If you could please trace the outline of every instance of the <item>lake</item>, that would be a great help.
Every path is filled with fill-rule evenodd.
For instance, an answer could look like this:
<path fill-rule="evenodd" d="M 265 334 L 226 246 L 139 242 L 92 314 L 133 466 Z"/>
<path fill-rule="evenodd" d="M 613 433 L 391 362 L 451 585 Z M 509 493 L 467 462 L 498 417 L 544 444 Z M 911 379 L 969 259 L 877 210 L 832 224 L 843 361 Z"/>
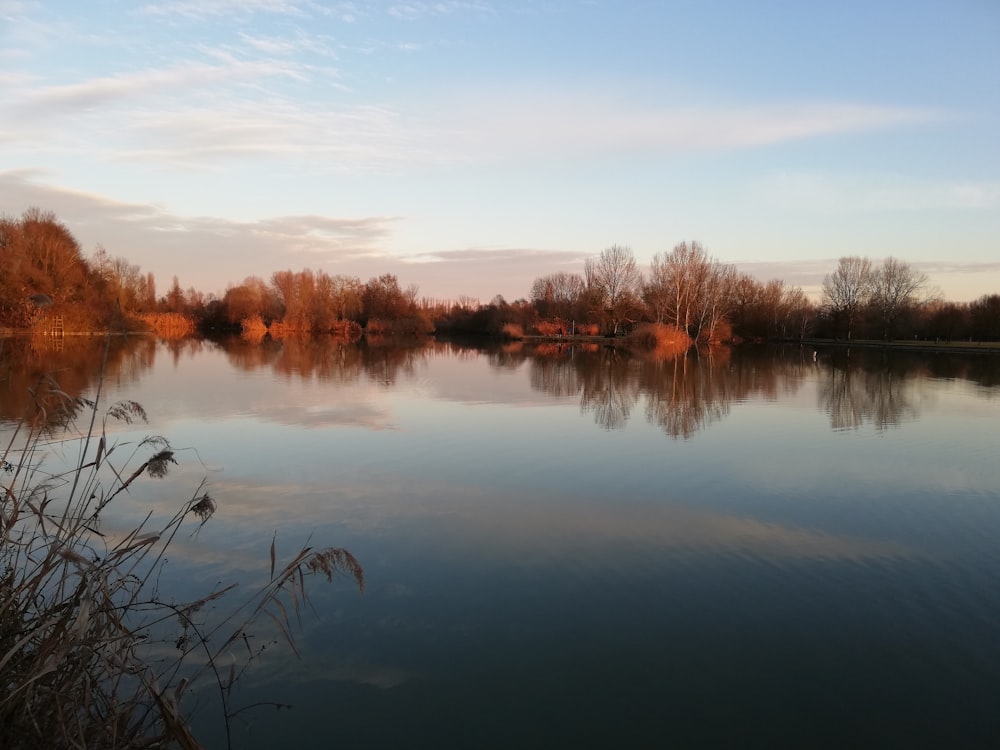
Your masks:
<path fill-rule="evenodd" d="M 453 748 L 646 747 L 1000 747 L 1000 357 L 902 354 L 870 350 L 747 347 L 656 359 L 592 345 L 342 344 L 323 338 L 276 342 L 114 341 L 102 402 L 131 398 L 146 407 L 150 424 L 117 428 L 122 443 L 156 433 L 170 438 L 180 460 L 171 477 L 131 493 L 108 522 L 124 525 L 151 510 L 164 515 L 204 487 L 219 503 L 218 513 L 195 535 L 180 536 L 163 571 L 164 585 L 180 596 L 198 597 L 217 582 L 267 580 L 271 539 L 284 560 L 306 543 L 346 547 L 362 562 L 368 586 L 360 594 L 349 580 L 313 581 L 296 640 L 301 659 L 282 646 L 267 652 L 243 680 L 239 701 L 292 704 L 290 711 L 261 707 L 243 713 L 234 725 L 236 748 L 418 747 Z M 104 340 L 68 339 L 63 342 L 8 338 L 0 352 L 0 418 L 8 431 L 33 377 L 51 371 L 69 392 L 94 395 Z M 207 694 L 194 720 L 210 747 L 222 741 Z"/>

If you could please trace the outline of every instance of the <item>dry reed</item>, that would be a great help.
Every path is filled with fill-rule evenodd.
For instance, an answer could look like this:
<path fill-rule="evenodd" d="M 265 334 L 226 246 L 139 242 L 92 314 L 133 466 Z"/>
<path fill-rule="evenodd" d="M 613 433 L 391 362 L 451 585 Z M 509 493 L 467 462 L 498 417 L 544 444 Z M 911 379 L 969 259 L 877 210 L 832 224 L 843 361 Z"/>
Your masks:
<path fill-rule="evenodd" d="M 662 323 L 647 323 L 639 326 L 629 334 L 628 341 L 629 345 L 642 350 L 663 352 L 670 351 L 686 351 L 693 342 L 688 335 L 674 326 Z"/>
<path fill-rule="evenodd" d="M 544 336 L 560 336 L 564 335 L 570 331 L 570 326 L 562 321 L 556 320 L 543 320 L 536 323 L 536 330 L 539 335 Z"/>
<path fill-rule="evenodd" d="M 180 338 L 193 334 L 195 330 L 195 323 L 191 318 L 179 313 L 148 313 L 138 316 L 154 333 L 163 338 Z"/>
<path fill-rule="evenodd" d="M 523 328 L 520 324 L 512 323 L 505 323 L 502 328 L 502 337 L 509 340 L 519 340 L 524 338 L 524 333 Z"/>
<path fill-rule="evenodd" d="M 247 338 L 253 340 L 260 340 L 267 334 L 268 328 L 260 314 L 254 314 L 244 318 L 240 322 L 242 335 Z"/>
<path fill-rule="evenodd" d="M 270 549 L 270 581 L 211 625 L 200 615 L 208 603 L 224 597 L 235 585 L 218 588 L 195 601 L 178 604 L 160 596 L 157 583 L 166 551 L 182 527 L 205 524 L 216 510 L 216 501 L 200 488 L 163 523 L 154 526 L 151 514 L 125 535 L 101 532 L 101 515 L 122 492 L 138 492 L 145 477 L 163 478 L 177 459 L 167 440 L 157 435 L 133 443 L 119 442 L 108 432 L 109 421 L 142 422 L 147 418 L 141 405 L 127 400 L 111 405 L 99 420 L 100 384 L 94 401 L 72 398 L 46 376 L 32 389 L 33 409 L 14 428 L 9 442 L 0 448 L 0 746 L 6 750 L 45 748 L 97 748 L 176 747 L 188 750 L 202 747 L 190 730 L 185 712 L 193 685 L 211 684 L 218 700 L 228 739 L 231 718 L 242 710 L 234 705 L 233 687 L 263 649 L 248 631 L 249 624 L 266 615 L 294 648 L 288 602 L 296 616 L 307 597 L 305 576 L 345 574 L 363 588 L 363 572 L 357 560 L 345 549 L 304 547 L 283 568 L 277 566 L 274 540 Z M 74 438 L 79 457 L 68 470 L 49 471 L 45 454 L 54 415 L 63 416 L 62 425 L 75 425 L 79 414 L 89 417 L 89 425 Z M 221 663 L 237 642 L 246 646 L 244 663 L 222 670 Z M 170 656 L 151 658 L 152 646 L 166 646 Z"/>

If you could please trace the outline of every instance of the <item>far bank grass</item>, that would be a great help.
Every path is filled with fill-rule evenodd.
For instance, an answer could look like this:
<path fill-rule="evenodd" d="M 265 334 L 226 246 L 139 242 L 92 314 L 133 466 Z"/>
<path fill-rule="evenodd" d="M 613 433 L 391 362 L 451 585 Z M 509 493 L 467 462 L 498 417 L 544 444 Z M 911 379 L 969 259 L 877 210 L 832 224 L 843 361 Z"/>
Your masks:
<path fill-rule="evenodd" d="M 891 349 L 909 351 L 1000 354 L 1000 341 L 962 341 L 892 340 L 888 341 L 864 339 L 802 339 L 784 343 L 798 343 L 811 346 L 832 346 L 846 348 L 850 347 Z"/>

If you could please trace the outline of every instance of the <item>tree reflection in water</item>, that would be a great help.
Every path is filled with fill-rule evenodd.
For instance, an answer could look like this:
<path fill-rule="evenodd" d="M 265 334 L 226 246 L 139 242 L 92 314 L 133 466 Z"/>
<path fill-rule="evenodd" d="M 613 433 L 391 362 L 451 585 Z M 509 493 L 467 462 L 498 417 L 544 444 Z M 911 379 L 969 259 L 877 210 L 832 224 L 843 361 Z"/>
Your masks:
<path fill-rule="evenodd" d="M 581 399 L 580 403 L 582 412 L 589 411 L 593 413 L 595 423 L 608 430 L 619 430 L 624 428 L 628 421 L 633 407 L 638 400 L 640 391 L 639 381 L 634 376 L 636 362 L 626 351 L 608 347 L 592 358 L 598 366 L 583 370 Z"/>
<path fill-rule="evenodd" d="M 704 356 L 677 355 L 670 358 L 651 361 L 643 368 L 643 382 L 648 386 L 646 415 L 650 423 L 657 425 L 673 438 L 689 438 L 699 431 L 729 415 L 729 404 L 734 397 L 727 365 L 729 359 L 728 350 L 720 351 L 709 350 Z"/>
<path fill-rule="evenodd" d="M 241 370 L 267 366 L 284 375 L 349 383 L 363 376 L 387 386 L 416 376 L 420 363 L 433 356 L 468 358 L 485 355 L 491 368 L 509 372 L 528 365 L 531 389 L 558 398 L 579 396 L 581 411 L 593 414 L 595 423 L 610 431 L 625 428 L 639 400 L 645 396 L 644 412 L 647 420 L 672 437 L 687 439 L 729 415 L 732 403 L 754 398 L 770 400 L 799 391 L 806 377 L 819 378 L 820 408 L 829 415 L 833 429 L 852 429 L 869 423 L 882 430 L 917 416 L 919 408 L 918 376 L 970 380 L 988 389 L 1000 382 L 1000 364 L 994 356 L 967 357 L 867 350 L 831 349 L 814 361 L 811 348 L 752 346 L 738 348 L 718 347 L 654 353 L 632 353 L 625 349 L 591 344 L 528 344 L 517 341 L 502 345 L 477 346 L 430 339 L 363 341 L 354 345 L 329 337 L 301 336 L 256 344 L 236 339 L 225 346 L 230 362 Z"/>
<path fill-rule="evenodd" d="M 259 344 L 236 338 L 226 342 L 225 350 L 230 362 L 233 366 L 246 371 L 267 367 L 284 376 L 347 383 L 354 383 L 364 375 L 373 381 L 388 386 L 415 376 L 420 363 L 437 351 L 450 351 L 451 345 L 438 343 L 432 339 L 376 339 L 352 343 L 330 336 L 304 334 L 284 337 L 278 342 L 265 337 Z"/>
<path fill-rule="evenodd" d="M 94 391 L 103 366 L 105 379 L 124 385 L 136 381 L 153 364 L 157 343 L 155 339 L 142 337 L 102 336 L 17 336 L 0 339 L 0 423 L 41 416 L 49 427 L 63 426 L 79 409 L 78 399 Z M 35 406 L 51 400 L 42 397 L 45 392 L 59 396 L 60 409 L 38 411 Z"/>
<path fill-rule="evenodd" d="M 920 395 L 918 391 L 920 380 L 914 377 L 918 373 L 926 376 L 925 368 L 916 362 L 907 362 L 908 357 L 887 357 L 879 352 L 860 355 L 850 350 L 837 351 L 825 369 L 818 392 L 820 408 L 830 415 L 831 427 L 836 430 L 856 429 L 870 423 L 879 431 L 899 425 L 903 421 L 916 418 L 919 414 Z"/>
<path fill-rule="evenodd" d="M 740 357 L 734 359 L 729 348 L 635 354 L 623 349 L 593 346 L 587 349 L 567 346 L 550 346 L 521 351 L 521 355 L 531 361 L 531 383 L 533 388 L 560 397 L 579 394 L 582 410 L 593 413 L 595 422 L 606 429 L 621 429 L 625 427 L 637 402 L 645 396 L 645 417 L 673 438 L 690 438 L 698 431 L 727 416 L 732 401 L 745 399 L 755 394 L 766 396 L 777 392 L 779 378 L 785 390 L 794 390 L 798 384 L 802 368 L 800 363 L 776 356 L 769 360 L 758 352 L 751 358 L 752 364 Z"/>
<path fill-rule="evenodd" d="M 387 387 L 418 378 L 429 358 L 440 357 L 462 360 L 484 359 L 491 369 L 508 373 L 527 366 L 530 389 L 559 399 L 578 398 L 581 410 L 607 431 L 624 429 L 641 400 L 645 419 L 673 438 L 688 439 L 729 415 L 733 403 L 753 398 L 770 400 L 796 393 L 808 378 L 816 382 L 820 409 L 829 415 L 832 429 L 855 429 L 869 423 L 881 431 L 918 416 L 922 395 L 919 384 L 924 377 L 972 381 L 992 398 L 1000 381 L 1000 358 L 991 356 L 936 355 L 878 350 L 829 349 L 814 359 L 812 349 L 754 346 L 636 354 L 625 349 L 591 344 L 513 342 L 506 344 L 472 345 L 424 338 L 404 340 L 380 339 L 350 343 L 332 336 L 301 336 L 257 340 L 235 337 L 219 343 L 191 338 L 162 342 L 150 337 L 111 337 L 105 375 L 119 384 L 137 380 L 163 351 L 175 362 L 208 349 L 221 349 L 230 365 L 240 371 L 267 369 L 285 377 L 348 384 L 364 378 Z M 0 420 L 18 420 L 31 408 L 31 390 L 48 375 L 73 399 L 94 390 L 104 355 L 105 337 L 29 338 L 0 339 Z"/>

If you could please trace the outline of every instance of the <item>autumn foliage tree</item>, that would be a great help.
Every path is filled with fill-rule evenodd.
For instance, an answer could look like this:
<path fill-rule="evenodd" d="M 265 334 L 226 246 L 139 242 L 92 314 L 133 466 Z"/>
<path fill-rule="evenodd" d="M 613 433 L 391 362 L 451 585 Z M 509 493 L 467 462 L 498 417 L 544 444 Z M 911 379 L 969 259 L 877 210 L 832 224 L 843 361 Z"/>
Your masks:
<path fill-rule="evenodd" d="M 248 276 L 241 284 L 229 287 L 222 300 L 226 321 L 232 325 L 239 325 L 252 318 L 258 317 L 265 326 L 282 316 L 281 302 L 275 289 L 258 276 Z"/>
<path fill-rule="evenodd" d="M 143 274 L 139 265 L 130 263 L 125 257 L 111 257 L 103 246 L 99 245 L 89 263 L 100 284 L 104 286 L 106 294 L 115 300 L 124 313 L 139 313 L 151 311 L 156 307 L 155 283 L 152 274 Z"/>
<path fill-rule="evenodd" d="M 119 309 L 115 297 L 83 257 L 80 246 L 67 227 L 56 219 L 54 214 L 31 207 L 19 219 L 0 217 L 0 325 L 15 327 L 28 327 L 47 316 L 57 316 L 63 319 L 70 330 L 101 330 L 117 320 Z"/>
<path fill-rule="evenodd" d="M 808 335 L 881 338 L 1000 339 L 1000 294 L 985 295 L 972 303 L 944 302 L 929 293 L 927 276 L 907 263 L 891 257 L 878 264 L 857 255 L 840 258 L 836 269 L 823 279 L 821 306 L 815 306 L 802 290 L 778 279 L 762 282 L 710 256 L 699 242 L 683 242 L 654 256 L 645 280 L 629 247 L 614 244 L 585 262 L 582 275 L 563 271 L 535 278 L 529 299 L 508 303 L 499 295 L 486 305 L 465 297 L 457 301 L 419 300 L 416 286 L 402 288 L 396 276 L 387 272 L 362 283 L 359 278 L 310 270 L 275 272 L 268 282 L 254 275 L 227 289 L 222 300 L 191 287 L 184 291 L 177 276 L 159 299 L 153 275 L 100 247 L 87 259 L 70 231 L 51 213 L 33 207 L 18 217 L 0 216 L 0 327 L 52 331 L 59 320 L 67 331 L 133 330 L 156 319 L 184 332 L 200 323 L 204 330 L 243 326 L 251 319 L 259 332 L 278 322 L 283 332 L 341 332 L 349 321 L 356 332 L 365 325 L 370 333 L 417 334 L 435 330 L 500 335 L 507 325 L 525 331 L 620 333 L 646 323 L 672 325 L 698 343 L 712 343 L 735 338 L 801 339 Z"/>
<path fill-rule="evenodd" d="M 277 311 L 274 317 L 280 319 L 284 330 L 323 332 L 332 330 L 340 323 L 354 319 L 361 313 L 362 299 L 362 284 L 356 277 L 330 275 L 324 272 L 306 269 L 296 272 L 290 270 L 275 272 L 272 277 L 271 298 L 276 304 Z M 257 295 L 263 299 L 268 298 L 264 293 L 259 291 Z"/>
<path fill-rule="evenodd" d="M 365 323 L 373 319 L 384 320 L 392 320 L 400 318 L 412 313 L 416 302 L 415 295 L 409 296 L 400 288 L 397 276 L 387 273 L 380 276 L 371 278 L 364 286 L 361 293 L 362 311 L 362 318 Z"/>

